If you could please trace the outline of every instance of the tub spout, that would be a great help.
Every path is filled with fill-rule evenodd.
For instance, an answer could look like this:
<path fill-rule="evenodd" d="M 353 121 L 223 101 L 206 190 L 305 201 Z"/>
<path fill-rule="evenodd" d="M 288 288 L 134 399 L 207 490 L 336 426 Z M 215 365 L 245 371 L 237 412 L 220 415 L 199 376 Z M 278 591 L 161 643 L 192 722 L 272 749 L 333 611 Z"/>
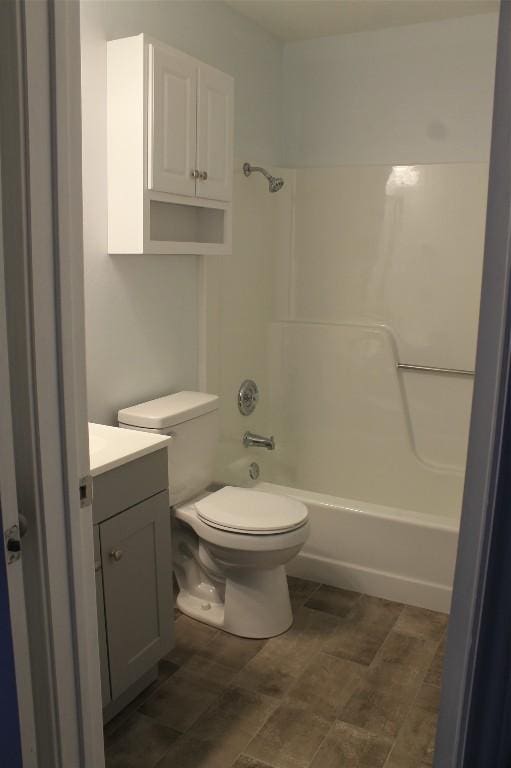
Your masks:
<path fill-rule="evenodd" d="M 273 436 L 269 437 L 262 436 L 248 431 L 243 435 L 243 445 L 246 447 L 260 447 L 265 448 L 269 450 L 275 450 L 275 441 Z"/>

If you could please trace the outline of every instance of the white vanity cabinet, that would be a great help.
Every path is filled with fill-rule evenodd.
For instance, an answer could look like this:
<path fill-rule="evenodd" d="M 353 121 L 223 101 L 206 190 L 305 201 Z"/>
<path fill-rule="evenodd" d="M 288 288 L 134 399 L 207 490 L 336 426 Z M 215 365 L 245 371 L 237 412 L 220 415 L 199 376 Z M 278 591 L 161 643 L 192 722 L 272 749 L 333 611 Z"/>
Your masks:
<path fill-rule="evenodd" d="M 177 253 L 212 254 L 229 253 L 231 245 L 231 214 L 233 159 L 233 78 L 190 56 L 143 35 L 107 42 L 108 91 L 107 115 L 108 129 L 108 227 L 109 253 Z"/>

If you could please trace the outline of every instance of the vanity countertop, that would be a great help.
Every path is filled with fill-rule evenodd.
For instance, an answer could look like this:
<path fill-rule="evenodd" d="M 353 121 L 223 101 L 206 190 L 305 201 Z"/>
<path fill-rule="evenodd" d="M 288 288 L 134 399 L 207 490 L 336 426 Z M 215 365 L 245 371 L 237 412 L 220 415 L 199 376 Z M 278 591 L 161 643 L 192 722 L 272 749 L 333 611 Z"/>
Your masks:
<path fill-rule="evenodd" d="M 155 435 L 142 431 L 121 428 L 93 423 L 89 423 L 89 438 L 90 472 L 93 477 L 120 466 L 132 460 L 166 447 L 171 441 L 172 437 L 163 435 Z"/>

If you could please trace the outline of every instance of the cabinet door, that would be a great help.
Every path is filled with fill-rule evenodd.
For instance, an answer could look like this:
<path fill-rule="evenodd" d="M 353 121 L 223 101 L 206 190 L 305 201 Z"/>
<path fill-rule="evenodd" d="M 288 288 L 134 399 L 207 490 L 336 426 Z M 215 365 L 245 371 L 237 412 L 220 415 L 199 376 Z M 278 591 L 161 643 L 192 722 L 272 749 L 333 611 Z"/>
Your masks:
<path fill-rule="evenodd" d="M 227 201 L 232 199 L 233 147 L 233 81 L 231 77 L 204 65 L 200 65 L 198 79 L 198 121 L 197 165 L 200 175 L 197 184 L 197 194 L 201 197 Z"/>
<path fill-rule="evenodd" d="M 112 699 L 116 698 L 154 665 L 170 650 L 173 621 L 169 494 L 163 492 L 115 516 L 100 525 L 104 597 Z"/>
<path fill-rule="evenodd" d="M 101 688 L 102 696 L 102 703 L 104 708 L 111 701 L 110 684 L 108 661 L 108 655 L 105 622 L 105 617 L 103 593 L 103 583 L 101 570 L 97 570 L 95 575 L 96 579 L 96 598 L 98 622 L 98 635 L 100 662 Z"/>
<path fill-rule="evenodd" d="M 148 187 L 158 191 L 193 196 L 197 190 L 194 174 L 196 166 L 197 65 L 187 57 L 158 46 L 149 44 L 148 152 Z"/>

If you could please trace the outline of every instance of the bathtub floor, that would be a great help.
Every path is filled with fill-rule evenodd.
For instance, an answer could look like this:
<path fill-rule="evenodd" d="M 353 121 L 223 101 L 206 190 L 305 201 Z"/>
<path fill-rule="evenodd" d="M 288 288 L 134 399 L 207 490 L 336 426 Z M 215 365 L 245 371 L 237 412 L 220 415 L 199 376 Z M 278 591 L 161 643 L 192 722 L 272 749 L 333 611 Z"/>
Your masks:
<path fill-rule="evenodd" d="M 444 641 L 447 616 L 290 577 L 290 589 L 295 612 L 295 624 L 285 635 L 266 641 L 239 639 L 180 615 L 176 622 L 176 647 L 160 665 L 160 679 L 105 728 L 107 768 L 341 768 L 425 768 L 432 765 Z"/>

